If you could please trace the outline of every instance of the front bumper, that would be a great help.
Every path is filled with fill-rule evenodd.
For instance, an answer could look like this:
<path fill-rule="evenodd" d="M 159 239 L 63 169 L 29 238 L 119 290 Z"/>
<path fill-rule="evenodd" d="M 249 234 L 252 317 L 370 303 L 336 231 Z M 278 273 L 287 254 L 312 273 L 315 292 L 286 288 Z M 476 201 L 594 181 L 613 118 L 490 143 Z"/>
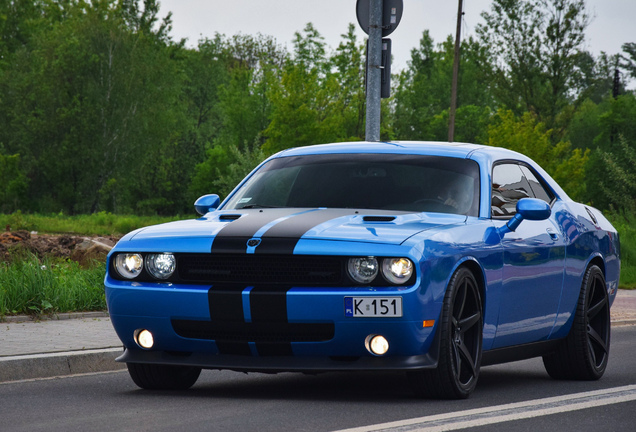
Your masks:
<path fill-rule="evenodd" d="M 338 371 L 377 371 L 400 370 L 415 370 L 437 367 L 437 349 L 423 355 L 399 357 L 373 357 L 369 356 L 356 358 L 344 357 L 316 357 L 296 356 L 250 357 L 234 355 L 220 355 L 200 352 L 188 353 L 178 353 L 162 351 L 148 351 L 126 347 L 124 354 L 117 358 L 117 362 L 134 363 L 143 363 L 199 367 L 205 369 L 224 369 L 243 372 L 262 372 L 267 373 L 290 372 L 303 372 L 314 373 Z"/>
<path fill-rule="evenodd" d="M 442 306 L 416 287 L 291 288 L 274 298 L 284 300 L 284 318 L 273 316 L 271 320 L 257 321 L 255 303 L 250 301 L 250 286 L 227 295 L 237 308 L 243 308 L 243 313 L 237 317 L 213 304 L 219 298 L 210 294 L 214 289 L 208 286 L 179 285 L 154 283 L 135 283 L 113 280 L 106 277 L 106 296 L 112 323 L 127 351 L 117 360 L 124 362 L 196 366 L 201 368 L 275 372 L 286 371 L 384 370 L 433 368 L 437 366 L 436 326 L 424 327 L 422 322 L 438 319 Z M 357 318 L 344 316 L 344 300 L 345 296 L 401 296 L 403 304 L 403 316 L 391 318 Z M 190 326 L 210 327 L 213 323 L 231 323 L 232 328 L 250 328 L 260 335 L 262 327 L 282 330 L 253 341 L 251 335 L 227 336 L 221 341 L 196 332 L 184 333 L 178 324 L 185 322 Z M 367 337 L 375 334 L 384 336 L 389 342 L 389 350 L 386 355 L 379 357 L 368 352 L 364 344 Z M 142 349 L 136 343 L 133 335 L 141 329 L 147 329 L 153 333 L 155 344 L 151 350 Z M 330 337 L 302 336 L 297 329 L 311 328 L 314 333 L 316 327 L 332 329 Z M 281 306 L 280 301 L 269 298 L 266 291 L 261 293 L 274 309 Z"/>

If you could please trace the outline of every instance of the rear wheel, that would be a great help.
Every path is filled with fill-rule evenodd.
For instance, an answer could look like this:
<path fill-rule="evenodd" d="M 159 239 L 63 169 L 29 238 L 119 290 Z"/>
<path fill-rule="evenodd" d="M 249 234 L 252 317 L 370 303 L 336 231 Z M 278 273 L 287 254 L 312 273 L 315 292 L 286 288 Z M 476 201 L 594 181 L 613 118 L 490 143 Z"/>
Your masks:
<path fill-rule="evenodd" d="M 460 268 L 452 277 L 445 295 L 441 318 L 437 331 L 440 332 L 440 348 L 438 368 L 430 370 L 423 370 L 409 373 L 410 381 L 413 385 L 415 393 L 419 396 L 448 399 L 466 399 L 474 389 L 478 379 L 481 361 L 483 329 L 483 321 L 482 306 L 478 284 L 471 271 L 466 268 Z"/>
<path fill-rule="evenodd" d="M 609 301 L 604 275 L 598 266 L 592 265 L 587 270 L 583 281 L 571 330 L 568 336 L 554 353 L 544 356 L 543 361 L 548 374 L 554 379 L 581 380 L 598 380 L 604 374 L 608 360 L 611 334 Z"/>
<path fill-rule="evenodd" d="M 184 390 L 190 388 L 197 380 L 201 372 L 201 368 L 182 366 L 160 365 L 155 364 L 127 363 L 127 367 L 130 375 L 136 385 L 143 389 L 156 390 Z"/>

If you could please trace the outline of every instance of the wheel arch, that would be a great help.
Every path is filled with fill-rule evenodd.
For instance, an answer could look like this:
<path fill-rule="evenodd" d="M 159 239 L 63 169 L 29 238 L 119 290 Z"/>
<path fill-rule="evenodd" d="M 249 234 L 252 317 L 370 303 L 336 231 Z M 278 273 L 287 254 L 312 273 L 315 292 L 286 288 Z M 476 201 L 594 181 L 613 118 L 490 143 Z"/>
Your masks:
<path fill-rule="evenodd" d="M 585 272 L 593 265 L 595 265 L 599 267 L 602 272 L 604 277 L 606 278 L 607 277 L 606 272 L 605 262 L 603 258 L 600 254 L 595 254 L 589 259 L 588 263 L 585 268 Z"/>
<path fill-rule="evenodd" d="M 465 257 L 459 261 L 453 270 L 451 276 L 458 270 L 461 268 L 466 268 L 472 273 L 475 278 L 478 285 L 480 297 L 482 308 L 482 314 L 485 309 L 486 295 L 486 279 L 484 270 L 478 261 L 478 260 L 473 257 Z"/>

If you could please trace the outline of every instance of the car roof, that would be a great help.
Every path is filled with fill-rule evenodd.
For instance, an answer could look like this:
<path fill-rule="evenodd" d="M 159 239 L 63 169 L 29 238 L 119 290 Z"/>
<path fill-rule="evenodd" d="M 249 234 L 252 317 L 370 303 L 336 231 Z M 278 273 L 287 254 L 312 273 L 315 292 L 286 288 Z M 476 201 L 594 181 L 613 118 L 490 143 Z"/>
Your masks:
<path fill-rule="evenodd" d="M 274 157 L 287 157 L 304 155 L 350 153 L 378 153 L 434 155 L 451 157 L 468 158 L 472 154 L 477 152 L 482 154 L 491 160 L 514 159 L 530 161 L 526 156 L 507 149 L 476 144 L 421 141 L 392 141 L 376 142 L 360 141 L 358 142 L 350 142 L 315 145 L 288 149 L 279 153 Z"/>

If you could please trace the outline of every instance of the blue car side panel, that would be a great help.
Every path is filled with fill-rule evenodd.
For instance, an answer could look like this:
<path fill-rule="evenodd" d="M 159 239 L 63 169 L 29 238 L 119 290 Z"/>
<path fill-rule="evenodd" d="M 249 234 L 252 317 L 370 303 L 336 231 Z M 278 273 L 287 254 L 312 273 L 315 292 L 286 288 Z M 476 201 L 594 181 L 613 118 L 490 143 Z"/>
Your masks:
<path fill-rule="evenodd" d="M 479 268 L 484 280 L 482 299 L 484 306 L 484 327 L 483 344 L 484 350 L 490 349 L 492 345 L 496 331 L 502 282 L 503 250 L 499 241 L 492 243 L 488 235 L 493 226 L 492 221 L 479 218 L 468 218 L 465 224 L 447 226 L 438 230 L 433 234 L 423 232 L 409 239 L 405 244 L 424 244 L 424 250 L 421 264 L 422 286 L 433 301 L 439 303 L 443 302 L 447 286 L 453 273 L 459 266 L 468 262 L 474 263 Z"/>

